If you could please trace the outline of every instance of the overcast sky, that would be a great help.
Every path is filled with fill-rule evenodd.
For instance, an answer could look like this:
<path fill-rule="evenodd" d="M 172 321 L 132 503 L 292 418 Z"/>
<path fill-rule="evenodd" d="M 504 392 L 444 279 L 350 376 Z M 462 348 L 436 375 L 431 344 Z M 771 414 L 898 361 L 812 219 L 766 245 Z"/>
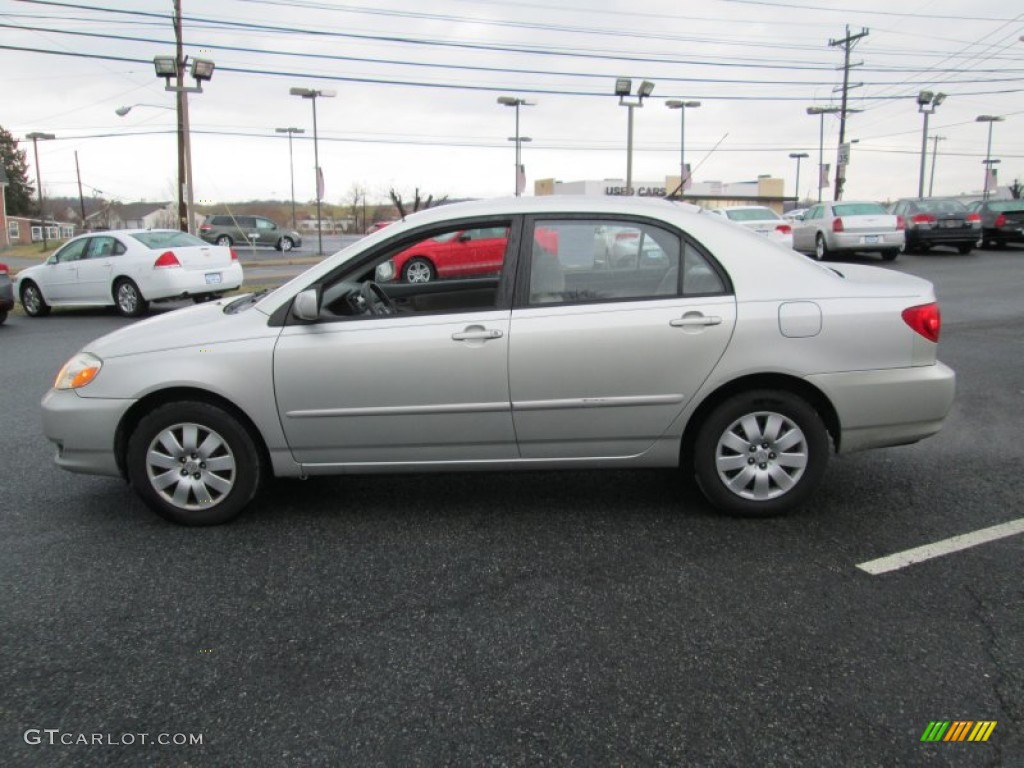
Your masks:
<path fill-rule="evenodd" d="M 868 30 L 853 50 L 851 106 L 846 137 L 854 140 L 845 198 L 889 199 L 917 193 L 923 122 L 914 97 L 922 88 L 949 94 L 930 120 L 930 133 L 939 136 L 935 194 L 956 194 L 982 188 L 988 126 L 975 120 L 981 114 L 1005 116 L 994 128 L 992 156 L 1000 159 L 1000 183 L 1024 176 L 1024 7 L 1019 0 L 920 0 L 892 1 L 653 0 L 183 0 L 185 52 L 215 60 L 218 69 L 201 94 L 190 97 L 195 195 L 197 203 L 290 197 L 288 141 L 275 128 L 302 127 L 307 134 L 294 142 L 295 195 L 301 202 L 315 195 L 311 104 L 288 93 L 295 86 L 337 90 L 337 98 L 317 100 L 319 148 L 328 202 L 341 203 L 355 182 L 382 200 L 390 186 L 461 198 L 506 195 L 514 190 L 514 110 L 495 103 L 501 94 L 537 101 L 520 113 L 529 192 L 540 177 L 566 181 L 625 177 L 627 112 L 612 94 L 616 76 L 655 82 L 654 93 L 635 115 L 634 180 L 661 182 L 679 169 L 680 112 L 665 108 L 665 99 L 700 99 L 702 107 L 686 110 L 686 155 L 697 181 L 743 181 L 766 173 L 786 179 L 786 194 L 793 194 L 796 166 L 790 152 L 809 152 L 801 168 L 801 194 L 812 194 L 821 122 L 806 107 L 838 104 L 843 50 L 828 42 Z M 4 74 L 0 124 L 20 139 L 33 130 L 56 134 L 58 141 L 39 143 L 40 162 L 46 194 L 76 196 L 75 152 L 85 189 L 122 202 L 174 198 L 176 166 L 174 111 L 141 105 L 119 118 L 114 109 L 133 104 L 173 106 L 174 97 L 153 74 L 152 56 L 173 53 L 172 0 L 0 0 L 0 69 Z M 834 163 L 840 121 L 830 114 L 824 117 L 825 163 Z"/>

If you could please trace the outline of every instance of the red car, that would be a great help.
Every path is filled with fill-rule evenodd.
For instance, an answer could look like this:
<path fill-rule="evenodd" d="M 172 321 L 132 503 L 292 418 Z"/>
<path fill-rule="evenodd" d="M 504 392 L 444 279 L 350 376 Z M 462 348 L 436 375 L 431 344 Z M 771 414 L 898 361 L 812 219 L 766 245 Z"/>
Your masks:
<path fill-rule="evenodd" d="M 492 227 L 451 232 L 418 243 L 400 252 L 393 257 L 395 273 L 403 283 L 423 283 L 442 278 L 481 276 L 501 273 L 508 237 L 508 229 L 503 227 Z"/>

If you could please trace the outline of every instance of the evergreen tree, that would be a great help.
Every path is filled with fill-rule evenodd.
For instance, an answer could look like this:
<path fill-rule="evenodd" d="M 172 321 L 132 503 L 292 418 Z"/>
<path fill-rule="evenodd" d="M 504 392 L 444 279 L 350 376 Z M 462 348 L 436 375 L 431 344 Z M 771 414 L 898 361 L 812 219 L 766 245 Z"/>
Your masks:
<path fill-rule="evenodd" d="M 6 214 L 11 215 L 16 215 L 26 216 L 35 214 L 36 210 L 33 202 L 34 188 L 28 180 L 27 151 L 18 148 L 18 143 L 8 131 L 0 125 L 0 160 L 6 173 L 8 184 L 6 191 Z"/>

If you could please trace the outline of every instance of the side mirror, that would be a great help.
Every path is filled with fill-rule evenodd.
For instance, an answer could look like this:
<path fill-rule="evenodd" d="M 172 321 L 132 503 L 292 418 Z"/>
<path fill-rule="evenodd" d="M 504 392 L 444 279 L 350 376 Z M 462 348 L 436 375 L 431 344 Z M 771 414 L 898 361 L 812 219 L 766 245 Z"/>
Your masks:
<path fill-rule="evenodd" d="M 467 242 L 471 240 L 470 234 L 466 233 L 461 233 L 457 239 L 460 242 Z"/>
<path fill-rule="evenodd" d="M 395 269 L 393 260 L 390 259 L 376 266 L 374 281 L 378 283 L 384 283 L 392 281 L 395 276 Z"/>
<path fill-rule="evenodd" d="M 303 291 L 296 296 L 293 302 L 292 309 L 292 315 L 296 318 L 303 321 L 312 322 L 319 319 L 320 311 L 320 291 L 316 288 L 310 288 Z"/>

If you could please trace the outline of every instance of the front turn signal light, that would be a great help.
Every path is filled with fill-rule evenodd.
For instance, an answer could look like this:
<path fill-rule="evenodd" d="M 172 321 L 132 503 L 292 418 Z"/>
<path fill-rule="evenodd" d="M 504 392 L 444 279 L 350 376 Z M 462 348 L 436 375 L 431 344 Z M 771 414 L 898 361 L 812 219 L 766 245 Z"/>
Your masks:
<path fill-rule="evenodd" d="M 54 388 L 59 390 L 70 389 L 78 389 L 85 386 L 95 379 L 102 367 L 102 360 L 94 355 L 82 352 L 77 354 L 66 363 L 59 373 L 54 384 Z"/>

